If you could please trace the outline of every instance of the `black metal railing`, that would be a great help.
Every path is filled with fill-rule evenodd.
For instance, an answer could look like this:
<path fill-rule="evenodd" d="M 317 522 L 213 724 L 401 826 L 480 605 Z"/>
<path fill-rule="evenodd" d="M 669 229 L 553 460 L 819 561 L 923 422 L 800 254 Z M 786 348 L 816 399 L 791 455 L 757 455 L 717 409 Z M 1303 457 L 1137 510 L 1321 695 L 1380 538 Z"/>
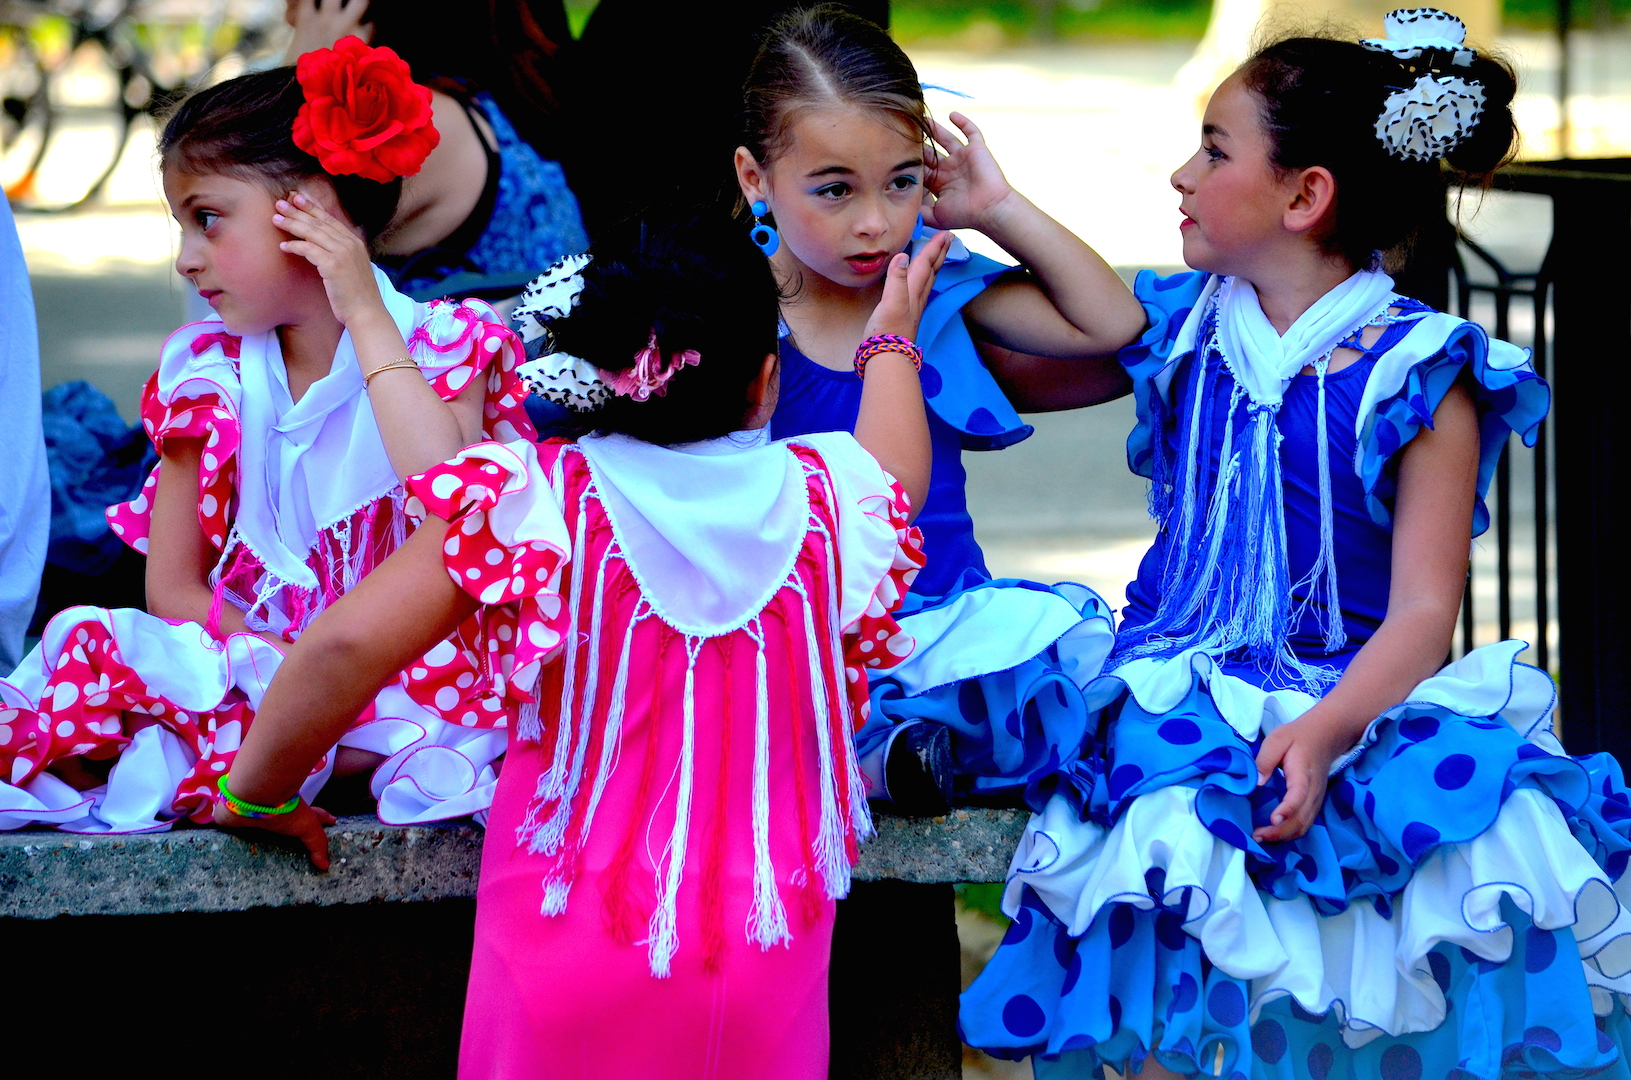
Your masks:
<path fill-rule="evenodd" d="M 1484 295 L 1493 303 L 1493 336 L 1510 341 L 1514 338 L 1511 311 L 1514 300 L 1526 300 L 1532 305 L 1533 328 L 1529 343 L 1536 372 L 1546 378 L 1550 287 L 1546 262 L 1532 272 L 1514 271 L 1477 242 L 1461 232 L 1450 270 L 1454 313 L 1467 318 L 1476 316 L 1474 297 Z M 1533 486 L 1531 532 L 1533 557 L 1534 663 L 1544 670 L 1551 671 L 1551 615 L 1550 516 L 1552 477 L 1549 467 L 1548 424 L 1542 420 L 1536 444 L 1530 451 Z M 1496 568 L 1497 641 L 1511 638 L 1513 631 L 1513 460 L 1521 445 L 1511 438 L 1497 465 L 1493 495 Z M 1475 571 L 1470 567 L 1461 610 L 1462 654 L 1476 647 Z M 1475 280 L 1470 263 L 1493 277 L 1493 281 Z"/>
<path fill-rule="evenodd" d="M 1514 534 L 1514 460 L 1529 459 L 1533 490 L 1532 522 L 1534 642 L 1537 663 L 1559 679 L 1563 740 L 1571 753 L 1606 751 L 1631 764 L 1631 582 L 1620 515 L 1631 488 L 1631 278 L 1624 256 L 1631 247 L 1631 158 L 1530 163 L 1506 168 L 1494 181 L 1500 190 L 1546 196 L 1552 205 L 1552 231 L 1543 261 L 1534 272 L 1514 272 L 1481 245 L 1464 237 L 1425 252 L 1412 271 L 1422 300 L 1470 318 L 1486 301 L 1492 304 L 1491 333 L 1510 340 L 1515 330 L 1514 303 L 1530 307 L 1535 367 L 1553 385 L 1553 410 L 1534 449 L 1525 451 L 1514 440 L 1499 462 L 1494 484 L 1495 593 L 1498 637 L 1510 637 L 1514 619 L 1514 555 L 1526 537 Z M 1477 623 L 1471 574 L 1462 611 L 1462 650 L 1473 648 Z M 1551 645 L 1554 602 L 1557 648 Z"/>

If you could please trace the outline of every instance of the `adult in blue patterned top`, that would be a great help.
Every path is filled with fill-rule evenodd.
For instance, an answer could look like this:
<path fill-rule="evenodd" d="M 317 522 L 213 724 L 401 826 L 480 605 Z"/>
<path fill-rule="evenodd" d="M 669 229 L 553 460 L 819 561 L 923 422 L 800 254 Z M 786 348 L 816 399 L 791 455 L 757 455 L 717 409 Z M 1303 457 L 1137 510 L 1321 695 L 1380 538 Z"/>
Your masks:
<path fill-rule="evenodd" d="M 929 242 L 932 230 L 977 228 L 1015 256 L 1025 270 L 970 253 L 957 241 L 940 270 L 919 329 L 922 383 L 932 438 L 932 483 L 918 519 L 928 559 L 903 612 L 918 645 L 911 658 L 871 684 L 871 716 L 857 738 L 871 795 L 912 811 L 939 811 L 950 801 L 1014 798 L 1074 757 L 1088 729 L 1081 689 L 1098 673 L 1112 640 L 1109 607 L 1085 587 L 989 579 L 966 506 L 961 451 L 999 449 L 1031 434 L 1017 411 L 1075 407 L 1121 395 L 1129 385 L 1113 354 L 1134 339 L 1143 320 L 1138 305 L 1115 273 L 1090 248 L 1010 187 L 971 120 L 950 114 L 962 137 L 929 118 L 916 70 L 883 30 L 834 4 L 793 12 L 773 25 L 746 82 L 744 144 L 736 152 L 737 181 L 784 292 L 779 404 L 772 423 L 773 438 L 854 428 L 863 382 L 853 362 L 891 261 Z M 974 341 L 990 344 L 984 364 Z"/>
<path fill-rule="evenodd" d="M 1057 776 L 1015 855 L 1003 901 L 1014 922 L 996 957 L 964 995 L 961 1026 L 968 1041 L 1008 1057 L 1032 1056 L 1038 1078 L 1098 1077 L 1104 1064 L 1148 1079 L 1195 1075 L 1286 1080 L 1626 1076 L 1631 984 L 1631 802 L 1611 757 L 1567 757 L 1553 733 L 1554 684 L 1546 673 L 1518 662 L 1523 641 L 1483 646 L 1446 666 L 1472 538 L 1489 523 L 1482 496 L 1511 433 L 1532 444 L 1551 397 L 1523 351 L 1397 293 L 1383 268 L 1416 231 L 1444 219 L 1441 163 L 1486 174 L 1512 153 L 1511 69 L 1466 47 L 1459 19 L 1428 8 L 1390 13 L 1386 37 L 1362 43 L 1298 37 L 1265 47 L 1220 87 L 1206 109 L 1200 150 L 1175 174 L 1188 275 L 1137 280 L 1150 328 L 1121 356 L 1134 380 L 1139 422 L 1129 441 L 1129 465 L 1150 480 L 1159 536 L 1139 572 L 1106 674 L 1085 692 L 1099 716 L 1094 748 Z"/>
<path fill-rule="evenodd" d="M 287 0 L 286 19 L 295 31 L 287 61 L 351 34 L 372 45 L 391 47 L 410 65 L 416 80 L 432 88 L 434 114 L 441 141 L 417 174 L 405 180 L 397 213 L 376 243 L 377 261 L 402 293 L 422 301 L 446 295 L 511 296 L 562 256 L 587 250 L 588 240 L 579 205 L 560 162 L 561 126 L 557 98 L 558 60 L 570 37 L 562 0 L 481 0 L 451 4 L 443 0 Z"/>

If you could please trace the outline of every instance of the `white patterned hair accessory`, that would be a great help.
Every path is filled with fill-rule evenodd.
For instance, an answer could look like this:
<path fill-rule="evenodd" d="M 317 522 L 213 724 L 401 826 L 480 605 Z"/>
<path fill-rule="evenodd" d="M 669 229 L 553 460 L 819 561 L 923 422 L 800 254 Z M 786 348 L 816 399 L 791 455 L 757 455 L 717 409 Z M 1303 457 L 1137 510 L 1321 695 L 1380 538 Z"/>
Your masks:
<path fill-rule="evenodd" d="M 592 261 L 589 254 L 577 254 L 564 257 L 529 283 L 511 317 L 527 348 L 529 359 L 518 367 L 518 373 L 534 394 L 578 412 L 594 411 L 614 395 L 596 367 L 583 359 L 555 350 L 550 321 L 566 317 L 576 305 L 584 285 L 581 271 Z"/>
<path fill-rule="evenodd" d="M 1465 25 L 1457 16 L 1432 8 L 1397 9 L 1384 17 L 1385 39 L 1363 39 L 1360 44 L 1371 50 L 1387 52 L 1402 62 L 1426 57 L 1425 70 L 1410 87 L 1396 90 L 1387 97 L 1375 127 L 1376 134 L 1391 155 L 1408 160 L 1433 161 L 1451 152 L 1478 124 L 1486 97 L 1482 83 L 1444 72 L 1445 68 L 1470 67 L 1477 53 L 1465 45 Z"/>

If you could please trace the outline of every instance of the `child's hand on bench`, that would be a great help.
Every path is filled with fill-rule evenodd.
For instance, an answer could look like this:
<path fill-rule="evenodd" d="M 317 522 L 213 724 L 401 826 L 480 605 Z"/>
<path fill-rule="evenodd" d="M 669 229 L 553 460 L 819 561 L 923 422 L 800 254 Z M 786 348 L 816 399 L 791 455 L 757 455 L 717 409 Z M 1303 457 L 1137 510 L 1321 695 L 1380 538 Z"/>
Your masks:
<path fill-rule="evenodd" d="M 302 801 L 294 810 L 286 814 L 253 818 L 240 816 L 229 809 L 224 800 L 217 800 L 213 817 L 217 826 L 232 829 L 252 829 L 297 838 L 306 847 L 313 865 L 324 872 L 330 867 L 329 842 L 323 826 L 335 824 L 336 818 L 327 811 Z"/>

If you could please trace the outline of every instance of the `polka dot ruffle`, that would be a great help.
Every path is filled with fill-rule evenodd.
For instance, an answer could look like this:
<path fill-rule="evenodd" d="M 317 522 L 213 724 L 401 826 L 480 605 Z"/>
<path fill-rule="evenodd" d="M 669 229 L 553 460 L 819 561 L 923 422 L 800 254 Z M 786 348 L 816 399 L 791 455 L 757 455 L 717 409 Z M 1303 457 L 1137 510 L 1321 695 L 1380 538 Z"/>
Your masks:
<path fill-rule="evenodd" d="M 431 386 L 444 401 L 456 398 L 483 369 L 487 370 L 487 382 L 482 426 L 486 436 L 500 442 L 537 437 L 523 404 L 528 391 L 516 369 L 525 356 L 521 341 L 489 304 L 478 299 L 458 301 L 440 300 L 431 302 L 426 319 L 408 339 L 409 352 L 429 374 Z"/>
<path fill-rule="evenodd" d="M 97 618 L 81 618 L 76 625 L 49 627 L 45 639 L 47 643 L 63 642 L 56 656 L 47 660 L 48 677 L 37 709 L 0 707 L 0 769 L 13 784 L 24 785 L 44 768 L 66 757 L 84 755 L 98 760 L 116 756 L 140 729 L 159 724 L 177 735 L 198 760 L 177 788 L 171 810 L 201 823 L 211 820 L 214 784 L 227 769 L 254 715 L 241 691 L 233 687 L 219 703 L 204 711 L 185 710 L 150 687 L 123 659 L 112 631 Z"/>
<path fill-rule="evenodd" d="M 998 953 L 963 998 L 960 1027 L 965 1040 L 1002 1058 L 1040 1057 L 1039 1075 L 1093 1076 L 1103 1064 L 1136 1070 L 1149 1055 L 1179 1075 L 1320 1080 L 1370 1076 L 1382 1080 L 1470 1080 L 1475 1077 L 1579 1078 L 1617 1067 L 1631 1041 L 1631 1024 L 1618 1006 L 1598 1016 L 1580 974 L 1579 947 L 1570 928 L 1542 929 L 1510 901 L 1504 908 L 1514 941 L 1510 960 L 1494 963 L 1456 944 L 1439 944 L 1420 964 L 1421 991 L 1445 1001 L 1447 1020 L 1433 1029 L 1394 1037 L 1367 1032 L 1345 1039 L 1342 1024 L 1361 1003 L 1336 1000 L 1320 1013 L 1283 994 L 1252 1001 L 1252 984 L 1204 961 L 1199 943 L 1183 929 L 1182 913 L 1162 906 L 1163 881 L 1155 879 L 1146 897 L 1106 907 L 1083 936 L 1072 937 L 1028 887 Z"/>
<path fill-rule="evenodd" d="M 506 494 L 525 487 L 530 480 L 517 458 L 501 446 L 482 444 L 407 481 L 409 515 L 420 520 L 431 514 L 450 523 L 443 545 L 443 563 L 452 581 L 484 606 L 460 632 L 463 649 L 446 642 L 409 669 L 409 695 L 456 723 L 502 708 L 505 696 L 516 702 L 530 700 L 535 668 L 555 657 L 563 643 L 569 616 L 560 593 L 562 572 L 570 553 L 555 543 L 539 540 L 507 546 L 493 534 L 488 516 Z M 528 690 L 516 687 L 516 672 L 527 672 Z M 547 500 L 561 529 L 559 502 Z"/>
<path fill-rule="evenodd" d="M 910 500 L 904 488 L 890 477 L 890 498 L 885 506 L 882 499 L 870 499 L 864 511 L 886 520 L 896 539 L 892 562 L 884 577 L 876 584 L 871 598 L 859 620 L 842 631 L 847 689 L 857 729 L 871 716 L 868 673 L 893 668 L 913 653 L 916 642 L 894 618 L 918 572 L 926 562 L 921 532 L 909 523 Z M 812 505 L 824 505 L 827 486 L 813 481 L 827 467 L 815 449 L 795 444 L 791 448 L 812 478 L 810 489 Z M 827 508 L 820 512 L 836 521 L 836 508 Z"/>
<path fill-rule="evenodd" d="M 161 457 L 168 439 L 187 438 L 203 440 L 200 463 L 198 519 L 203 534 L 217 552 L 224 548 L 234 507 L 236 464 L 241 432 L 236 403 L 219 393 L 161 401 L 156 372 L 144 387 L 141 410 L 142 425 Z M 142 554 L 148 554 L 152 509 L 162 462 L 152 470 L 136 499 L 109 507 L 106 513 L 111 529 L 127 544 Z"/>

